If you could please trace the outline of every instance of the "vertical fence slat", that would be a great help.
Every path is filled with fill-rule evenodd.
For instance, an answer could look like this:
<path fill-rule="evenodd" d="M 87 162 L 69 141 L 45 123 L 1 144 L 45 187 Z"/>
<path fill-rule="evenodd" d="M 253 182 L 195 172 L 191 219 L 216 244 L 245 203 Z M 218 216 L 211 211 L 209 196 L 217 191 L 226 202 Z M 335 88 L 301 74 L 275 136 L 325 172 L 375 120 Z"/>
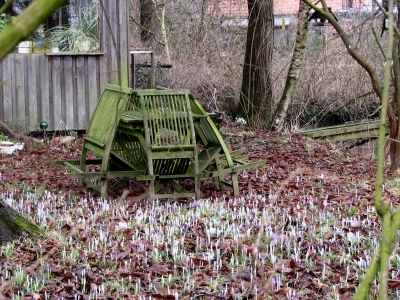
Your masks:
<path fill-rule="evenodd" d="M 88 57 L 88 67 L 87 69 L 89 74 L 87 74 L 88 80 L 88 93 L 89 111 L 88 113 L 90 117 L 91 117 L 97 104 L 99 96 L 98 89 L 98 83 L 97 85 L 98 78 L 95 76 L 90 76 L 90 72 L 92 72 L 97 69 L 97 67 L 99 60 L 97 57 Z"/>
<path fill-rule="evenodd" d="M 61 127 L 61 123 L 62 119 L 62 105 L 61 98 L 62 100 L 61 87 L 61 78 L 65 78 L 60 73 L 62 74 L 60 57 L 56 56 L 56 57 L 51 58 L 52 62 L 51 64 L 52 70 L 52 76 L 51 80 L 52 86 L 52 100 L 53 104 L 52 115 L 53 123 L 56 129 L 61 130 L 66 129 L 63 127 Z"/>
<path fill-rule="evenodd" d="M 40 97 L 41 121 L 45 121 L 49 123 L 49 127 L 48 130 L 51 130 L 55 128 L 55 124 L 51 123 L 52 117 L 51 119 L 50 104 L 50 76 L 51 74 L 49 70 L 50 68 L 50 64 L 46 56 L 41 56 L 40 63 L 40 69 L 41 75 L 39 72 L 38 76 L 40 76 L 41 80 L 39 83 L 41 93 Z"/>
<path fill-rule="evenodd" d="M 7 81 L 3 86 L 2 100 L 3 106 L 4 116 L 4 120 L 7 121 L 12 119 L 12 92 L 11 94 L 13 81 L 11 74 L 11 65 L 12 57 L 7 56 L 2 62 L 3 66 L 3 80 L 7 80 Z"/>
<path fill-rule="evenodd" d="M 68 75 L 64 77 L 65 100 L 66 118 L 65 122 L 68 129 L 79 129 L 76 119 L 73 112 L 79 109 L 75 106 L 74 108 L 74 89 L 73 66 L 73 62 L 72 57 L 68 56 L 64 58 L 63 72 Z"/>
<path fill-rule="evenodd" d="M 77 57 L 76 58 L 76 65 L 77 87 L 77 93 L 76 95 L 79 108 L 76 113 L 79 128 L 85 128 L 89 125 L 85 122 L 86 118 L 86 97 L 85 74 L 86 74 L 85 70 L 84 57 L 80 56 L 79 56 Z"/>
<path fill-rule="evenodd" d="M 28 77 L 28 109 L 29 123 L 32 125 L 38 125 L 40 121 L 38 119 L 38 97 L 37 84 L 38 78 L 36 74 L 38 73 L 39 61 L 39 56 L 32 56 L 31 61 L 27 63 Z M 31 130 L 35 130 L 35 128 L 31 128 Z"/>
<path fill-rule="evenodd" d="M 122 79 L 121 86 L 129 86 L 129 47 L 123 45 L 129 45 L 129 39 L 128 32 L 127 28 L 120 28 L 119 30 L 115 30 L 115 34 L 118 35 L 118 50 L 119 58 L 115 58 L 120 60 L 121 70 L 120 69 L 121 75 L 121 81 Z M 119 1 L 121 2 L 116 1 L 116 5 L 118 5 L 119 17 L 119 24 L 129 24 L 128 18 L 129 6 L 128 1 Z M 114 27 L 118 29 L 118 26 Z"/>
<path fill-rule="evenodd" d="M 109 6 L 107 11 L 109 20 L 112 28 L 108 28 L 109 34 L 109 43 L 111 43 L 109 61 L 109 66 L 111 73 L 110 82 L 114 84 L 121 84 L 118 82 L 119 76 L 118 78 L 119 67 L 117 61 L 117 55 L 119 54 L 118 47 L 119 47 L 118 42 L 118 31 L 119 23 L 116 3 L 112 3 L 112 1 L 109 1 Z"/>
<path fill-rule="evenodd" d="M 22 55 L 18 55 L 14 57 L 15 86 L 16 98 L 16 110 L 14 111 L 13 118 L 16 119 L 25 119 L 26 114 L 25 113 L 25 96 L 26 98 L 25 89 L 25 71 L 24 56 Z"/>

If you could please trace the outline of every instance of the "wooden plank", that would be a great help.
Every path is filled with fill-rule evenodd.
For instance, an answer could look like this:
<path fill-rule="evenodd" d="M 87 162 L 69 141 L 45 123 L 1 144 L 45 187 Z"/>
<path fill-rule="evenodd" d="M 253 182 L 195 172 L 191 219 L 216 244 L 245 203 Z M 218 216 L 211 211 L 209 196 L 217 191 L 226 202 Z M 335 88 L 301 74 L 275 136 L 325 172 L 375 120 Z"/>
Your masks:
<path fill-rule="evenodd" d="M 75 111 L 78 111 L 78 107 L 74 106 L 74 100 L 75 96 L 74 89 L 74 82 L 75 82 L 73 74 L 73 58 L 70 56 L 66 56 L 62 58 L 63 64 L 63 71 L 65 75 L 63 82 L 64 95 L 65 109 L 65 122 L 68 129 L 76 129 L 78 128 L 75 115 Z"/>
<path fill-rule="evenodd" d="M 17 105 L 16 87 L 15 70 L 15 56 L 13 56 L 10 62 L 10 66 L 11 82 L 11 99 L 12 112 L 10 116 L 9 115 L 9 120 L 11 120 L 16 117 Z"/>
<path fill-rule="evenodd" d="M 89 74 L 87 74 L 88 82 L 88 92 L 89 116 L 92 116 L 93 113 L 98 101 L 99 97 L 99 87 L 98 80 L 99 64 L 100 60 L 95 57 L 88 57 L 88 67 L 87 69 Z"/>
<path fill-rule="evenodd" d="M 28 111 L 29 123 L 32 130 L 36 130 L 34 126 L 39 124 L 40 122 L 38 119 L 38 93 L 37 86 L 40 79 L 37 75 L 39 66 L 39 55 L 31 55 L 30 58 L 30 62 L 27 66 L 29 84 L 28 85 L 28 94 L 27 92 L 29 106 L 28 107 Z"/>
<path fill-rule="evenodd" d="M 129 43 L 130 45 L 129 36 L 129 26 L 121 26 L 115 27 L 120 29 L 115 31 L 118 36 L 119 56 L 116 58 L 120 60 L 121 71 L 120 69 L 121 75 L 121 86 L 129 86 L 129 56 L 130 58 L 129 49 Z M 119 20 L 119 24 L 129 24 L 128 17 L 129 10 L 129 6 L 128 1 L 114 1 L 118 4 Z"/>
<path fill-rule="evenodd" d="M 352 123 L 319 128 L 315 130 L 300 131 L 297 133 L 303 134 L 316 139 L 325 140 L 325 139 L 334 142 L 356 139 L 363 138 L 377 137 L 379 134 L 380 120 L 372 120 L 374 121 L 366 122 Z M 389 132 L 389 128 L 390 127 L 386 126 L 386 134 L 390 133 Z"/>
<path fill-rule="evenodd" d="M 350 126 L 347 125 L 342 127 L 329 128 L 325 127 L 320 128 L 320 130 L 312 131 L 313 130 L 303 132 L 301 131 L 297 133 L 299 133 L 307 135 L 314 138 L 330 136 L 335 135 L 348 133 L 361 131 L 365 131 L 372 130 L 378 128 L 379 128 L 379 121 L 373 121 L 375 122 L 366 123 L 358 124 L 360 123 L 353 124 Z"/>
<path fill-rule="evenodd" d="M 333 142 L 343 141 L 355 139 L 366 138 L 378 137 L 379 135 L 379 129 L 380 128 L 366 131 L 355 132 L 331 136 L 327 137 L 327 139 Z M 385 134 L 389 134 L 389 128 L 386 128 Z"/>
<path fill-rule="evenodd" d="M 88 113 L 86 107 L 87 100 L 86 97 L 86 85 L 85 59 L 84 57 L 79 56 L 75 58 L 76 85 L 77 90 L 76 88 L 77 109 L 76 113 L 77 119 L 78 130 L 83 129 L 87 129 L 88 123 L 86 120 L 86 114 Z"/>
<path fill-rule="evenodd" d="M 13 80 L 11 74 L 11 63 L 13 59 L 11 56 L 8 56 L 1 62 L 3 66 L 3 80 L 9 80 L 1 87 L 3 88 L 2 99 L 3 112 L 4 114 L 2 118 L 3 120 L 7 121 L 12 119 L 12 88 Z"/>
<path fill-rule="evenodd" d="M 360 122 L 354 123 L 347 123 L 339 125 L 330 126 L 317 128 L 313 129 L 305 130 L 298 131 L 298 133 L 318 136 L 320 133 L 323 134 L 326 132 L 338 133 L 341 132 L 346 132 L 346 129 L 349 128 L 352 130 L 359 127 L 363 130 L 364 130 L 364 126 L 366 126 L 370 128 L 376 128 L 377 125 L 379 127 L 380 120 L 373 120 L 371 121 Z"/>
<path fill-rule="evenodd" d="M 108 56 L 104 56 L 100 58 L 99 63 L 99 90 L 97 99 L 98 98 L 99 100 L 102 91 L 103 91 L 108 81 L 107 62 Z"/>
<path fill-rule="evenodd" d="M 50 65 L 52 69 L 51 72 L 52 76 L 51 77 L 52 90 L 51 88 L 52 96 L 51 94 L 52 102 L 52 121 L 54 125 L 56 130 L 63 130 L 62 122 L 64 122 L 62 118 L 62 103 L 61 82 L 61 78 L 65 77 L 62 75 L 61 62 L 60 57 L 56 56 L 58 57 L 53 57 L 49 59 L 51 61 Z"/>
<path fill-rule="evenodd" d="M 186 90 L 182 89 L 184 90 L 137 90 L 135 93 L 138 95 L 144 95 L 142 96 L 153 95 L 159 96 L 166 95 L 186 95 L 190 94 L 190 90 Z"/>
<path fill-rule="evenodd" d="M 14 105 L 15 109 L 13 112 L 13 119 L 20 119 L 22 120 L 26 118 L 25 107 L 25 99 L 26 95 L 25 86 L 25 77 L 26 73 L 25 66 L 25 55 L 15 55 L 14 58 L 14 68 L 15 90 L 15 103 Z"/>
<path fill-rule="evenodd" d="M 111 66 L 112 44 L 112 37 L 108 23 L 109 17 L 109 6 L 111 1 L 103 1 L 102 4 L 103 9 L 102 9 L 100 17 L 100 39 L 101 51 L 105 51 L 107 59 L 104 62 L 104 69 L 106 77 L 106 82 L 111 84 L 111 72 L 110 74 Z"/>
<path fill-rule="evenodd" d="M 119 81 L 118 72 L 119 72 L 119 68 L 117 60 L 119 52 L 118 49 L 119 23 L 118 17 L 119 17 L 117 9 L 117 1 L 108 1 L 109 3 L 108 9 L 107 13 L 111 27 L 109 30 L 109 34 L 108 38 L 110 45 L 108 56 L 108 64 L 110 75 L 109 82 L 114 84 L 121 85 Z"/>
<path fill-rule="evenodd" d="M 51 76 L 50 70 L 51 66 L 45 55 L 39 55 L 40 64 L 39 73 L 36 75 L 41 77 L 39 84 L 39 88 L 40 93 L 39 98 L 41 117 L 40 122 L 45 121 L 49 123 L 49 128 L 46 130 L 55 130 L 55 125 L 51 122 L 50 99 L 50 74 Z"/>

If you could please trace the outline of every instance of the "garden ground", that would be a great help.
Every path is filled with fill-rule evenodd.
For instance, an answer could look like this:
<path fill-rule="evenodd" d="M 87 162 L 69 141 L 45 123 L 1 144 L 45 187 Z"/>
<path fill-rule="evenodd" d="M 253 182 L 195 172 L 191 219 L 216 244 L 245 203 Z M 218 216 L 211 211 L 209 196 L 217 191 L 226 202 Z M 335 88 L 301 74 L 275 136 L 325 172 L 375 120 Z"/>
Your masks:
<path fill-rule="evenodd" d="M 268 159 L 267 164 L 261 168 L 241 172 L 239 177 L 241 197 L 232 197 L 229 191 L 220 191 L 209 182 L 202 183 L 202 201 L 149 201 L 140 198 L 147 185 L 130 180 L 119 192 L 120 196 L 105 199 L 66 176 L 67 169 L 49 164 L 53 159 L 79 159 L 81 138 L 63 145 L 55 139 L 43 144 L 29 144 L 22 150 L 10 155 L 0 154 L 1 170 L 1 182 L 0 191 L 3 201 L 44 228 L 48 235 L 34 240 L 26 238 L 2 246 L 0 261 L 0 290 L 3 298 L 12 299 L 173 299 L 351 299 L 365 270 L 379 243 L 380 221 L 373 207 L 375 164 L 373 157 L 361 157 L 334 145 L 318 143 L 305 137 L 294 134 L 278 134 L 248 129 L 232 123 L 224 125 L 222 132 L 232 151 L 246 146 L 251 160 Z M 390 281 L 390 299 L 398 299 L 400 284 L 400 251 L 397 246 L 391 260 Z M 400 191 L 400 180 L 387 171 L 384 193 L 385 199 L 398 206 Z M 378 281 L 371 287 L 371 299 L 375 298 Z"/>

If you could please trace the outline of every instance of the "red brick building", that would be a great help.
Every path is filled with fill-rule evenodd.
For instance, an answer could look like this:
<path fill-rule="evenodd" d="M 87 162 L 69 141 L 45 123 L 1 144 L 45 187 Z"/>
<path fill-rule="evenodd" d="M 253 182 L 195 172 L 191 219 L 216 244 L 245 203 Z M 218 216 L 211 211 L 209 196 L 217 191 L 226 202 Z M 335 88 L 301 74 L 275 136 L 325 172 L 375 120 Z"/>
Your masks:
<path fill-rule="evenodd" d="M 221 0 L 214 3 L 214 8 L 216 12 L 227 17 L 234 17 L 247 16 L 248 13 L 247 8 L 247 0 Z M 356 10 L 360 9 L 371 10 L 372 0 L 327 0 L 327 5 L 332 8 L 332 11 L 336 12 Z M 275 15 L 287 15 L 297 13 L 299 5 L 299 0 L 264 0 L 267 1 L 274 1 L 274 11 Z"/>

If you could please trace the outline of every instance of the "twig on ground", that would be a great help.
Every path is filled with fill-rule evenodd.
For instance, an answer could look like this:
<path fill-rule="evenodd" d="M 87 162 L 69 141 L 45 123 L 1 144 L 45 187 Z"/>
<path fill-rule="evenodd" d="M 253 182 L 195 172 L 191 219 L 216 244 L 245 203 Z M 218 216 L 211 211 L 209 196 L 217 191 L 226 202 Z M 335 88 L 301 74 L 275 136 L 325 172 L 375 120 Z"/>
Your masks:
<path fill-rule="evenodd" d="M 0 122 L 0 126 L 3 127 L 6 131 L 12 135 L 17 139 L 22 139 L 26 141 L 29 141 L 37 143 L 42 143 L 42 141 L 36 138 L 30 137 L 22 134 L 18 134 L 13 131 L 5 122 L 1 121 Z"/>

